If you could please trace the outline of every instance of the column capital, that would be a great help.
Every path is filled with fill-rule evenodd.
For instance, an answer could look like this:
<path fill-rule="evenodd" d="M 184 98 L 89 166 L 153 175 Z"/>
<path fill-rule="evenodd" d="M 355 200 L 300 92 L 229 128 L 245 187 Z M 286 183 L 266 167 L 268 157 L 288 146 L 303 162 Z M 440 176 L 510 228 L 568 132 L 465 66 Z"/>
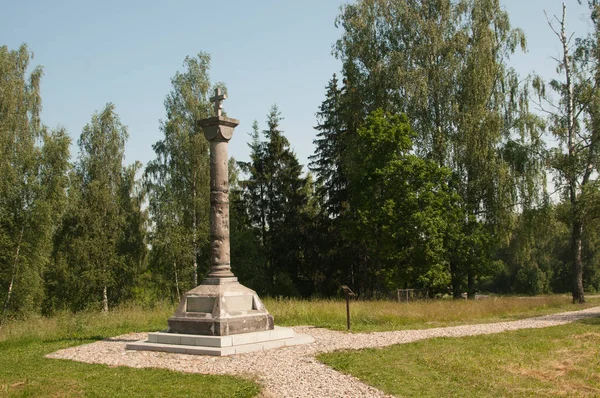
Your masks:
<path fill-rule="evenodd" d="M 229 141 L 232 137 L 234 128 L 240 124 L 239 120 L 222 116 L 215 116 L 205 119 L 199 120 L 197 123 L 197 127 L 203 131 L 205 138 L 209 141 L 217 140 L 222 141 Z"/>

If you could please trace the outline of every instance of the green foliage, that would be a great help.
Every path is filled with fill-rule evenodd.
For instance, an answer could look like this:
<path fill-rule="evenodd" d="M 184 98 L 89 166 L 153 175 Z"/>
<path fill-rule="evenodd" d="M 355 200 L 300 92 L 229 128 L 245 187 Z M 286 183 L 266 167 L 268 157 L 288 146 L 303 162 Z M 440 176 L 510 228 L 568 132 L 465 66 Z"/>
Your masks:
<path fill-rule="evenodd" d="M 498 254 L 499 260 L 506 267 L 503 274 L 497 273 L 494 281 L 490 283 L 490 290 L 500 293 L 514 293 L 534 295 L 552 292 L 565 292 L 570 289 L 564 285 L 567 266 L 565 257 L 568 253 L 568 229 L 560 218 L 561 207 L 549 203 L 543 207 L 524 211 L 516 217 L 509 244 Z"/>
<path fill-rule="evenodd" d="M 247 180 L 240 181 L 241 191 L 240 200 L 244 203 L 237 208 L 243 211 L 243 216 L 248 222 L 254 234 L 256 244 L 261 248 L 256 251 L 262 253 L 264 261 L 259 267 L 263 269 L 265 280 L 254 286 L 260 292 L 266 292 L 276 295 L 289 295 L 297 294 L 290 281 L 298 288 L 306 276 L 306 271 L 303 256 L 306 238 L 307 208 L 311 191 L 306 179 L 302 177 L 302 167 L 299 163 L 294 152 L 290 149 L 289 142 L 280 129 L 281 116 L 277 107 L 273 105 L 267 119 L 267 129 L 262 132 L 265 141 L 260 140 L 258 124 L 254 122 L 251 145 L 251 162 L 238 162 L 241 169 L 247 176 Z"/>
<path fill-rule="evenodd" d="M 256 234 L 250 219 L 250 212 L 247 211 L 246 206 L 245 197 L 248 193 L 243 191 L 242 181 L 240 181 L 241 171 L 237 161 L 231 157 L 229 162 L 230 212 L 230 225 L 232 269 L 235 274 L 243 284 L 259 292 L 268 292 L 266 270 L 265 265 L 267 261 L 265 251 L 257 238 Z M 258 124 L 255 120 L 253 127 L 255 134 L 258 135 Z"/>
<path fill-rule="evenodd" d="M 564 201 L 569 203 L 570 252 L 569 259 L 571 270 L 573 301 L 584 302 L 584 269 L 583 246 L 585 229 L 600 216 L 600 193 L 597 177 L 600 161 L 600 22 L 597 18 L 598 6 L 595 1 L 589 1 L 593 30 L 584 38 L 578 39 L 575 46 L 571 45 L 565 22 L 566 7 L 563 3 L 563 14 L 558 26 L 550 25 L 562 46 L 562 56 L 557 61 L 557 73 L 559 77 L 549 82 L 550 87 L 559 97 L 558 102 L 554 103 L 546 90 L 544 82 L 538 77 L 534 85 L 542 105 L 550 108 L 549 114 L 550 132 L 559 145 L 550 152 L 549 163 L 554 171 L 554 182 Z"/>
<path fill-rule="evenodd" d="M 309 157 L 310 161 L 309 169 L 317 175 L 316 183 L 317 187 L 316 193 L 320 200 L 322 211 L 329 217 L 338 217 L 347 206 L 347 178 L 344 173 L 343 164 L 348 142 L 347 136 L 348 132 L 343 115 L 342 90 L 338 86 L 338 81 L 335 73 L 328 85 L 325 99 L 317 112 L 317 119 L 319 123 L 315 128 L 318 132 L 317 137 L 313 142 L 315 146 L 315 154 Z"/>
<path fill-rule="evenodd" d="M 313 293 L 328 296 L 336 292 L 341 284 L 349 284 L 358 290 L 356 283 L 355 272 L 360 266 L 361 248 L 346 235 L 344 223 L 353 216 L 353 210 L 349 206 L 349 194 L 350 190 L 346 168 L 352 138 L 356 133 L 355 128 L 360 117 L 360 112 L 354 101 L 358 99 L 352 88 L 344 85 L 340 88 L 335 74 L 326 88 L 326 96 L 317 113 L 317 137 L 313 142 L 315 146 L 315 152 L 310 158 L 309 168 L 316 176 L 315 187 L 314 206 L 316 214 L 312 218 L 312 223 L 308 226 L 309 250 L 304 253 L 309 264 L 314 264 L 310 273 L 313 284 Z"/>
<path fill-rule="evenodd" d="M 470 298 L 474 296 L 478 274 L 485 274 L 495 251 L 508 236 L 512 215 L 519 205 L 530 207 L 536 205 L 543 183 L 543 162 L 536 156 L 544 142 L 539 139 L 542 121 L 528 111 L 528 91 L 519 85 L 519 77 L 507 66 L 509 57 L 518 47 L 525 48 L 525 37 L 519 29 L 511 29 L 507 13 L 494 0 L 478 0 L 425 2 L 378 0 L 365 0 L 343 6 L 336 23 L 345 31 L 335 47 L 336 56 L 343 62 L 347 101 L 341 101 L 361 120 L 370 111 L 379 108 L 395 113 L 405 113 L 416 132 L 414 154 L 451 169 L 453 176 L 450 186 L 460 197 L 453 207 L 457 227 L 449 236 L 447 249 L 450 258 L 453 290 L 456 295 L 467 288 Z"/>
<path fill-rule="evenodd" d="M 145 243 L 145 213 L 141 209 L 143 196 L 135 180 L 135 175 L 142 165 L 138 163 L 123 169 L 124 147 L 128 130 L 121 123 L 110 102 L 102 111 L 93 115 L 90 123 L 85 126 L 78 142 L 80 149 L 79 159 L 71 176 L 69 210 L 65 215 L 61 228 L 56 237 L 52 266 L 47 275 L 47 300 L 45 304 L 45 311 L 67 308 L 77 311 L 102 302 L 103 311 L 108 311 L 108 307 L 131 299 L 137 278 L 143 270 L 146 252 Z"/>
<path fill-rule="evenodd" d="M 427 288 L 433 294 L 444 291 L 450 282 L 449 266 L 445 253 L 444 240 L 450 219 L 450 206 L 455 199 L 448 189 L 450 170 L 438 166 L 434 161 L 423 159 L 412 153 L 414 133 L 405 115 L 390 115 L 378 110 L 367 117 L 365 123 L 352 143 L 348 174 L 351 188 L 350 203 L 358 218 L 348 226 L 348 233 L 352 234 L 352 240 L 365 247 L 368 259 L 367 269 L 362 270 L 365 288 L 392 290 L 396 288 Z"/>
<path fill-rule="evenodd" d="M 150 267 L 160 292 L 168 291 L 171 297 L 177 300 L 180 295 L 198 284 L 199 279 L 207 270 L 209 243 L 209 151 L 208 143 L 201 132 L 196 129 L 196 121 L 210 116 L 212 111 L 209 100 L 211 85 L 208 73 L 210 68 L 210 55 L 201 52 L 195 57 L 186 57 L 183 64 L 186 69 L 182 72 L 177 72 L 171 80 L 172 89 L 165 99 L 166 119 L 160 123 L 164 138 L 152 145 L 157 157 L 148 163 L 145 172 L 145 184 L 148 195 L 149 209 L 152 228 L 150 242 L 152 249 L 150 255 Z"/>
<path fill-rule="evenodd" d="M 508 15 L 497 0 L 442 0 L 431 2 L 407 0 L 362 0 L 342 5 L 336 24 L 343 31 L 333 50 L 342 65 L 342 77 L 332 76 L 317 112 L 315 150 L 306 175 L 281 128 L 281 116 L 276 106 L 270 110 L 265 131 L 252 125 L 249 162 L 230 161 L 230 219 L 232 266 L 240 281 L 262 294 L 277 296 L 336 296 L 342 283 L 350 286 L 363 298 L 394 294 L 396 288 L 428 289 L 430 296 L 451 293 L 458 298 L 465 290 L 472 299 L 478 290 L 532 295 L 572 290 L 574 299 L 583 302 L 583 290 L 600 290 L 600 244 L 596 220 L 600 215 L 598 174 L 600 27 L 597 1 L 589 1 L 593 31 L 566 48 L 557 72 L 565 77 L 547 84 L 559 97 L 547 121 L 529 111 L 530 90 L 549 100 L 544 82 L 536 77 L 529 83 L 508 66 L 511 55 L 526 44 L 523 32 L 511 27 Z M 174 74 L 171 89 L 164 101 L 166 116 L 159 124 L 163 137 L 153 145 L 156 157 L 143 168 L 143 182 L 135 180 L 143 165 L 122 165 L 127 132 L 111 105 L 94 115 L 79 139 L 80 154 L 74 166 L 69 163 L 69 140 L 65 130 L 50 131 L 41 124 L 39 85 L 42 73 L 39 67 L 28 73 L 31 56 L 24 45 L 14 52 L 0 46 L 0 299 L 3 317 L 68 309 L 76 311 L 134 301 L 148 304 L 166 297 L 173 302 L 198 283 L 209 269 L 209 146 L 196 124 L 213 113 L 209 97 L 215 87 L 226 88 L 209 80 L 210 56 L 204 52 L 184 59 L 183 70 Z M 541 133 L 547 125 L 558 145 L 547 152 Z M 546 192 L 548 165 L 561 201 Z"/>
<path fill-rule="evenodd" d="M 41 100 L 39 89 L 42 69 L 37 67 L 27 76 L 31 54 L 23 44 L 18 50 L 10 51 L 4 46 L 0 47 L 0 114 L 0 300 L 2 307 L 0 317 L 0 327 L 8 314 L 17 315 L 30 311 L 39 311 L 43 298 L 44 290 L 43 277 L 52 247 L 51 239 L 61 215 L 65 199 L 66 173 L 69 167 L 68 161 L 70 140 L 62 129 L 50 133 L 40 122 Z"/>

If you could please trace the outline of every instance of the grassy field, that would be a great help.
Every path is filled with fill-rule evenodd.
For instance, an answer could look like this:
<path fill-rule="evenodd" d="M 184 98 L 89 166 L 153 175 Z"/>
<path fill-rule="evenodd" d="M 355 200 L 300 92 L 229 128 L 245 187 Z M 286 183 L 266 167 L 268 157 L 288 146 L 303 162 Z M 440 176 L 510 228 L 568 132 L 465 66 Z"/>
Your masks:
<path fill-rule="evenodd" d="M 589 298 L 585 305 L 572 305 L 570 297 L 557 295 L 534 297 L 495 297 L 479 300 L 443 300 L 402 303 L 386 301 L 351 301 L 351 331 L 361 332 L 427 328 L 474 323 L 486 323 L 520 319 L 540 315 L 581 309 L 600 305 L 600 297 Z M 325 300 L 265 299 L 264 303 L 268 310 L 274 315 L 276 324 L 283 326 L 309 325 L 338 330 L 346 330 L 345 300 Z"/>
<path fill-rule="evenodd" d="M 512 320 L 558 312 L 582 309 L 600 305 L 600 297 L 589 298 L 585 305 L 573 305 L 569 296 L 553 295 L 547 296 L 521 298 L 517 297 L 494 297 L 482 300 L 442 300 L 423 302 L 398 303 L 389 301 L 357 301 L 351 302 L 352 331 L 361 332 L 428 328 L 454 325 Z M 7 340 L 32 339 L 51 340 L 64 339 L 100 339 L 125 333 L 164 330 L 167 326 L 166 320 L 175 312 L 175 305 L 161 304 L 150 308 L 144 308 L 140 306 L 126 306 L 113 310 L 106 316 L 97 312 L 61 313 L 52 317 L 33 316 L 24 321 L 8 322 L 0 331 L 0 342 Z M 309 325 L 337 330 L 346 330 L 345 300 L 309 300 L 264 298 L 263 302 L 275 319 L 276 324 L 282 326 Z"/>
<path fill-rule="evenodd" d="M 130 332 L 165 330 L 167 318 L 174 313 L 174 305 L 166 304 L 148 308 L 128 306 L 111 311 L 107 316 L 96 312 L 62 313 L 52 317 L 31 317 L 25 320 L 8 322 L 0 331 L 0 396 L 170 396 L 176 394 L 180 396 L 221 397 L 254 397 L 261 390 L 254 381 L 231 377 L 181 374 L 164 370 L 117 368 L 44 358 L 45 354 L 64 348 Z M 353 331 L 375 331 L 422 328 L 515 319 L 556 312 L 580 309 L 600 304 L 600 299 L 593 298 L 584 306 L 570 304 L 568 296 L 549 296 L 536 298 L 493 298 L 477 301 L 439 301 L 406 303 L 384 302 L 351 302 Z M 345 302 L 340 300 L 306 300 L 264 299 L 265 304 L 279 325 L 312 325 L 345 331 Z"/>
<path fill-rule="evenodd" d="M 541 329 L 523 330 L 492 335 L 457 338 L 439 338 L 381 349 L 372 349 L 321 354 L 318 359 L 340 371 L 350 374 L 392 395 L 408 397 L 445 397 L 468 396 L 495 397 L 595 397 L 600 396 L 600 319 L 595 318 L 572 324 Z"/>
<path fill-rule="evenodd" d="M 138 369 L 87 364 L 64 360 L 48 359 L 43 355 L 63 348 L 92 342 L 103 338 L 135 331 L 152 331 L 162 329 L 173 311 L 170 306 L 160 307 L 145 311 L 136 307 L 119 309 L 106 315 L 95 313 L 63 314 L 50 318 L 37 317 L 18 322 L 11 322 L 0 330 L 0 396 L 33 397 L 169 397 L 173 396 L 216 397 L 254 397 L 260 392 L 259 386 L 253 381 L 235 377 L 186 374 L 157 369 Z"/>

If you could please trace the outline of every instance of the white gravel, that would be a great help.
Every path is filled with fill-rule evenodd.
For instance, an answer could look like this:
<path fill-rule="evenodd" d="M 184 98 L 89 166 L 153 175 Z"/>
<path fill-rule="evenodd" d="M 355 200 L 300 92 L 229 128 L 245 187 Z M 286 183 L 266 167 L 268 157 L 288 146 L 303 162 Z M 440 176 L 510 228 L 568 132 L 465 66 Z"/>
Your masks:
<path fill-rule="evenodd" d="M 340 373 L 317 361 L 314 356 L 319 353 L 345 349 L 357 349 L 371 347 L 382 347 L 436 337 L 457 337 L 497 333 L 511 330 L 546 327 L 564 324 L 590 317 L 600 316 L 600 306 L 589 309 L 544 316 L 515 321 L 486 324 L 481 324 L 429 329 L 368 333 L 346 333 L 311 327 L 294 327 L 295 332 L 312 335 L 315 339 L 314 343 L 306 345 L 224 357 L 199 356 L 158 352 L 125 350 L 125 343 L 146 338 L 146 333 L 133 333 L 89 344 L 66 349 L 47 355 L 47 357 L 118 366 L 166 368 L 172 370 L 192 373 L 241 375 L 258 381 L 264 387 L 262 395 L 266 397 L 388 397 L 383 392 L 365 384 L 351 376 Z"/>

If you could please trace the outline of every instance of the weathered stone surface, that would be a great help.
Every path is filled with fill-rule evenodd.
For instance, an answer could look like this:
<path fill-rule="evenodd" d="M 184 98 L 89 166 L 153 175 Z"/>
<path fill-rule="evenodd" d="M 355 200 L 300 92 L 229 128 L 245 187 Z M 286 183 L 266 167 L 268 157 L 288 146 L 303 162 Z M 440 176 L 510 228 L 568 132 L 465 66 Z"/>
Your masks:
<path fill-rule="evenodd" d="M 198 123 L 210 145 L 210 200 L 211 212 L 210 216 L 211 224 L 210 234 L 211 238 L 211 271 L 209 277 L 213 278 L 232 277 L 230 261 L 229 216 L 228 181 L 228 141 L 232 138 L 234 128 L 239 124 L 238 120 L 224 117 L 217 113 L 218 116 L 202 120 Z M 214 101 L 222 101 L 225 97 L 215 92 Z M 221 105 L 215 106 L 215 112 L 221 109 Z"/>
<path fill-rule="evenodd" d="M 257 294 L 239 283 L 232 272 L 230 262 L 228 160 L 228 142 L 232 137 L 234 128 L 239 124 L 238 120 L 221 116 L 222 102 L 226 97 L 217 90 L 212 100 L 215 101 L 215 116 L 198 122 L 198 126 L 202 129 L 206 138 L 210 144 L 210 228 L 211 244 L 210 257 L 211 271 L 201 285 L 186 293 L 182 299 L 173 317 L 168 319 L 169 333 L 211 336 L 226 336 L 273 330 L 274 326 L 273 318 L 264 307 Z"/>
<path fill-rule="evenodd" d="M 186 302 L 186 312 L 208 313 L 212 313 L 213 311 L 216 299 L 213 297 L 206 297 L 188 296 Z"/>
<path fill-rule="evenodd" d="M 235 334 L 269 330 L 274 328 L 273 318 L 268 312 L 255 292 L 235 281 L 220 284 L 202 284 L 186 293 L 179 305 L 173 317 L 168 320 L 169 332 L 174 333 L 193 334 L 215 336 L 225 336 Z"/>
<path fill-rule="evenodd" d="M 269 314 L 256 314 L 258 315 L 239 316 L 228 318 L 215 319 L 209 318 L 181 318 L 173 317 L 168 320 L 169 326 L 169 332 L 174 333 L 196 334 L 210 336 L 228 336 L 237 334 L 248 333 L 264 330 L 268 330 L 274 326 L 273 317 Z"/>

